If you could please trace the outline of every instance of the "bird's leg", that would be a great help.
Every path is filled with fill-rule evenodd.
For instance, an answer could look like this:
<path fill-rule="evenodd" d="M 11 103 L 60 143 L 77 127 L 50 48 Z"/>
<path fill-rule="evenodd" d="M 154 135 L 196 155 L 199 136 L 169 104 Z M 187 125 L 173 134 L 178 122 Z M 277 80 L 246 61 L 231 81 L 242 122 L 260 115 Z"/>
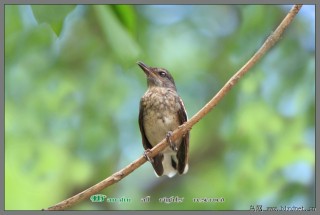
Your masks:
<path fill-rule="evenodd" d="M 178 149 L 177 145 L 173 142 L 172 142 L 171 138 L 172 134 L 172 131 L 168 131 L 168 133 L 166 135 L 166 139 L 169 144 L 171 149 L 174 151 L 178 151 Z"/>
<path fill-rule="evenodd" d="M 154 159 L 150 157 L 149 156 L 148 154 L 150 153 L 150 149 L 146 149 L 143 153 L 143 155 L 150 163 L 154 163 Z"/>

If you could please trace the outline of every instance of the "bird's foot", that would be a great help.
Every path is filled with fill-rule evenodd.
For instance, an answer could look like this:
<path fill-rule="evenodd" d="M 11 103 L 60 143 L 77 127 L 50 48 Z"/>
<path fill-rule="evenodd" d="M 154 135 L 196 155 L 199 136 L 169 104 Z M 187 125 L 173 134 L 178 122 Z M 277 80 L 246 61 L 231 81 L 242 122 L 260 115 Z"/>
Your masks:
<path fill-rule="evenodd" d="M 149 156 L 150 150 L 151 149 L 147 149 L 143 152 L 143 156 L 151 163 L 154 163 L 154 159 Z"/>
<path fill-rule="evenodd" d="M 171 138 L 172 134 L 172 131 L 168 131 L 168 133 L 166 135 L 166 139 L 169 144 L 171 149 L 174 151 L 178 151 L 178 149 L 177 145 L 173 142 L 172 142 Z"/>

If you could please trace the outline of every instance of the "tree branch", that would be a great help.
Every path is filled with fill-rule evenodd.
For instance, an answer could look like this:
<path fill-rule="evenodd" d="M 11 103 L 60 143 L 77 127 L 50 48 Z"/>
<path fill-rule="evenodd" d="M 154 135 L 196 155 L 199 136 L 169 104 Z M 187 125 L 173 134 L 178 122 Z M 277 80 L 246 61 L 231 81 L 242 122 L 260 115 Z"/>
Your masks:
<path fill-rule="evenodd" d="M 280 24 L 277 28 L 267 39 L 258 51 L 254 55 L 241 69 L 237 71 L 221 89 L 204 107 L 189 120 L 182 125 L 177 128 L 173 133 L 171 137 L 172 141 L 174 141 L 181 137 L 206 115 L 232 88 L 238 81 L 242 77 L 253 67 L 256 63 L 280 38 L 284 31 L 289 25 L 292 21 L 295 16 L 299 11 L 303 5 L 294 5 L 287 15 Z M 118 182 L 145 163 L 146 159 L 143 155 L 137 159 L 121 170 L 117 172 L 100 182 L 87 189 L 82 192 L 71 197 L 59 203 L 44 210 L 62 210 L 71 206 L 83 200 L 88 198 L 92 195 L 95 194 L 109 186 Z M 166 139 L 163 139 L 160 143 L 150 150 L 149 157 L 153 157 L 163 150 L 168 146 Z"/>

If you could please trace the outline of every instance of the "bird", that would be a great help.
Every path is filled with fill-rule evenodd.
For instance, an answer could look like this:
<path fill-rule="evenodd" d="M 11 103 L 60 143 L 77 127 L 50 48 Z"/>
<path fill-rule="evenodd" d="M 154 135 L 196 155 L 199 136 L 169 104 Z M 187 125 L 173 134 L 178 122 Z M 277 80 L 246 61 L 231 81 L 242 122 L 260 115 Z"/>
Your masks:
<path fill-rule="evenodd" d="M 136 62 L 146 75 L 148 88 L 144 95 L 141 97 L 139 111 L 139 126 L 142 138 L 142 143 L 145 150 L 144 155 L 150 162 L 154 169 L 156 176 L 167 175 L 170 179 L 178 173 L 181 175 L 187 173 L 189 167 L 188 163 L 189 137 L 190 130 L 182 137 L 173 142 L 170 137 L 174 130 L 188 120 L 187 113 L 183 102 L 177 91 L 174 80 L 169 71 L 163 68 L 150 67 L 140 61 Z M 169 144 L 164 150 L 152 158 L 148 157 L 148 151 L 158 144 L 158 143 L 165 138 L 166 138 Z"/>

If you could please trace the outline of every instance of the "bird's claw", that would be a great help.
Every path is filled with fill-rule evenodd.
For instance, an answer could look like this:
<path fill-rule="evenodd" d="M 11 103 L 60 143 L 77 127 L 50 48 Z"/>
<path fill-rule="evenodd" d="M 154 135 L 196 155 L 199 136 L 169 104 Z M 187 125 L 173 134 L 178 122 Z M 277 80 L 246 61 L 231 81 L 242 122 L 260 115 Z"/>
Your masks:
<path fill-rule="evenodd" d="M 172 134 L 172 131 L 168 131 L 168 133 L 166 135 L 166 139 L 169 144 L 171 149 L 174 151 L 178 151 L 178 149 L 177 145 L 173 142 L 172 142 L 171 138 Z"/>
<path fill-rule="evenodd" d="M 150 153 L 150 149 L 146 149 L 143 153 L 143 156 L 151 163 L 155 162 L 154 161 L 154 159 L 150 157 L 149 156 L 148 154 Z"/>

